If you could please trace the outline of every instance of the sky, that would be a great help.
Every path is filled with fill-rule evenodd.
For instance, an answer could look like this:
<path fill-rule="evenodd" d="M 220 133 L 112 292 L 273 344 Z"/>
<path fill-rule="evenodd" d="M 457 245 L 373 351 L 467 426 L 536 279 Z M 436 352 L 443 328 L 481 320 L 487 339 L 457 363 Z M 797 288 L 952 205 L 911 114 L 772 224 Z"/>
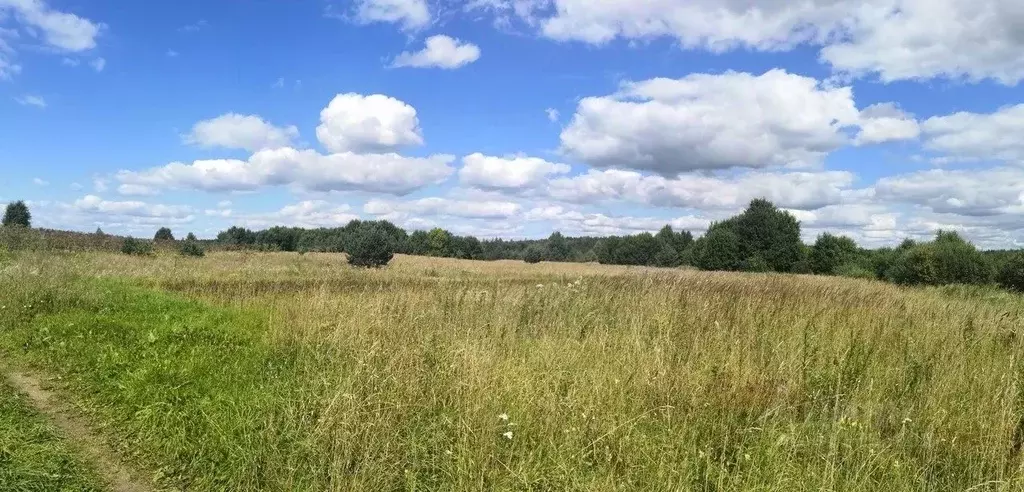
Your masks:
<path fill-rule="evenodd" d="M 168 0 L 0 0 L 0 204 L 25 199 L 39 227 L 150 236 L 161 226 L 210 238 L 231 225 L 333 227 L 355 219 L 386 219 L 410 230 L 439 227 L 480 237 L 536 238 L 558 230 L 567 235 L 631 234 L 671 225 L 701 235 L 712 222 L 737 214 L 754 198 L 766 197 L 801 221 L 806 242 L 825 232 L 848 235 L 869 248 L 932 236 L 938 228 L 958 230 L 983 248 L 1024 248 L 1024 2 L 1009 0 L 259 0 L 246 1 Z"/>

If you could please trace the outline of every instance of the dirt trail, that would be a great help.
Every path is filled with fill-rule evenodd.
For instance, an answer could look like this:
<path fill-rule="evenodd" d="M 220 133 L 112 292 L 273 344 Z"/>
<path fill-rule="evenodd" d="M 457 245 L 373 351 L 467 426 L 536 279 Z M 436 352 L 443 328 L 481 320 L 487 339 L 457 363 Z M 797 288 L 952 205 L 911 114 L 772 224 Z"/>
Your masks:
<path fill-rule="evenodd" d="M 50 419 L 93 467 L 108 484 L 113 492 L 145 492 L 154 491 L 153 487 L 135 478 L 141 475 L 133 472 L 118 459 L 109 449 L 98 436 L 94 434 L 81 418 L 56 401 L 52 392 L 44 388 L 41 379 L 30 374 L 19 372 L 7 372 L 6 377 L 12 386 L 27 396 L 35 409 Z"/>

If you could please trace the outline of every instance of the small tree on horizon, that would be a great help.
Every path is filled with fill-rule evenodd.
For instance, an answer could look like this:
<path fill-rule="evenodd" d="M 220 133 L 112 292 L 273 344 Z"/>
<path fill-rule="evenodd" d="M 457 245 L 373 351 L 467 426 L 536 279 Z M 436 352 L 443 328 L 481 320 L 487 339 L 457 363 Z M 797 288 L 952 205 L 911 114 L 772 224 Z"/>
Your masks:
<path fill-rule="evenodd" d="M 18 200 L 7 205 L 5 213 L 2 220 L 2 225 L 9 227 L 31 227 L 31 214 L 26 204 L 22 200 Z"/>
<path fill-rule="evenodd" d="M 175 239 L 173 235 L 171 230 L 167 227 L 162 227 L 154 234 L 154 241 L 174 241 Z"/>
<path fill-rule="evenodd" d="M 186 237 L 186 241 L 197 241 L 197 239 L 195 235 L 191 232 L 189 232 Z"/>
<path fill-rule="evenodd" d="M 347 260 L 350 265 L 358 267 L 375 268 L 386 266 L 393 257 L 396 248 L 394 238 L 380 227 L 375 225 L 360 228 L 352 232 L 346 251 L 348 256 Z"/>

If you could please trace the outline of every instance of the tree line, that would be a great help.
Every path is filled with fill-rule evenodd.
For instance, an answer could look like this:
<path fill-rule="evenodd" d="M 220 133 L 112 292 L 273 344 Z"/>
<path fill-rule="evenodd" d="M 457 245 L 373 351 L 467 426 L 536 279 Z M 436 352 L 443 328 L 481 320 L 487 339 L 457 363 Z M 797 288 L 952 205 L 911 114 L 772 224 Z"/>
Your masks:
<path fill-rule="evenodd" d="M 199 241 L 190 232 L 184 241 L 176 241 L 170 228 L 160 228 L 150 242 L 125 237 L 122 247 L 124 254 L 150 255 L 154 244 L 178 244 L 181 255 L 203 256 L 204 243 L 224 248 L 306 252 L 345 252 L 351 265 L 370 267 L 385 266 L 396 253 L 477 260 L 519 260 L 534 264 L 543 261 L 566 262 L 598 262 L 604 264 L 662 267 L 688 266 L 703 270 L 833 275 L 882 280 L 902 285 L 997 284 L 1009 289 L 1024 291 L 1024 254 L 1020 250 L 983 252 L 954 231 L 939 231 L 931 241 L 919 242 L 908 239 L 896 247 L 873 249 L 860 248 L 851 237 L 822 233 L 811 246 L 802 243 L 800 223 L 792 215 L 764 199 L 755 199 L 738 215 L 711 225 L 705 234 L 696 240 L 689 231 L 676 231 L 668 224 L 658 232 L 606 237 L 567 237 L 556 231 L 546 239 L 532 240 L 484 239 L 457 235 L 441 228 L 408 232 L 386 220 L 374 221 L 353 220 L 343 227 L 323 228 L 273 227 L 257 231 L 235 226 L 219 233 L 214 241 Z M 9 203 L 3 218 L 4 228 L 31 228 L 31 215 L 24 202 Z"/>

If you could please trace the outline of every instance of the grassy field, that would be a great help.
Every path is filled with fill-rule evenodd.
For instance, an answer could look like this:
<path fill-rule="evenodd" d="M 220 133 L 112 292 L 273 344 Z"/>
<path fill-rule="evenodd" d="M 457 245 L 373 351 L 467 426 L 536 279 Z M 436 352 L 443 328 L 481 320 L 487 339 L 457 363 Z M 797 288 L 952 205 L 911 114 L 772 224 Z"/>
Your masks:
<path fill-rule="evenodd" d="M 125 459 L 154 472 L 160 487 L 205 490 L 1019 490 L 1024 487 L 1024 298 L 984 288 L 904 289 L 883 283 L 837 278 L 766 274 L 733 274 L 569 264 L 461 261 L 399 256 L 386 270 L 350 270 L 336 254 L 219 252 L 197 260 L 168 255 L 146 258 L 100 253 L 18 255 L 0 261 L 0 352 L 9 363 L 62 376 L 66 394 L 94 420 Z"/>

